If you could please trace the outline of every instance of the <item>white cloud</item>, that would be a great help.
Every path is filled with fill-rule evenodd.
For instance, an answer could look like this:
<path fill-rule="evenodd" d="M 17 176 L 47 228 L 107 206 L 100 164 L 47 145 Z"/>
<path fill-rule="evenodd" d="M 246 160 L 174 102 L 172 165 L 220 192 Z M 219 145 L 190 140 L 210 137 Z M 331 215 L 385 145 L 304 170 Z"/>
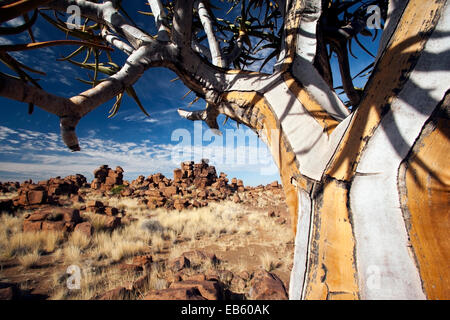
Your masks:
<path fill-rule="evenodd" d="M 7 38 L 5 37 L 1 37 L 0 35 L 0 45 L 9 45 L 13 44 L 13 42 Z"/>
<path fill-rule="evenodd" d="M 0 126 L 0 181 L 7 179 L 20 180 L 31 178 L 36 181 L 58 176 L 65 176 L 80 173 L 92 180 L 92 171 L 101 165 L 106 164 L 111 167 L 120 166 L 125 170 L 125 178 L 130 180 L 142 174 L 146 176 L 159 171 L 171 177 L 173 168 L 178 167 L 181 161 L 192 160 L 197 162 L 204 157 L 210 159 L 212 165 L 216 165 L 220 171 L 229 172 L 235 170 L 264 174 L 260 167 L 270 167 L 272 162 L 265 146 L 250 144 L 250 146 L 231 146 L 231 149 L 225 149 L 220 139 L 206 146 L 193 146 L 189 139 L 185 140 L 183 144 L 151 144 L 149 140 L 145 139 L 141 141 L 120 143 L 104 139 L 89 137 L 80 139 L 81 151 L 74 154 L 68 151 L 57 134 L 18 129 L 14 130 L 4 126 Z M 260 157 L 255 160 L 255 154 Z"/>
<path fill-rule="evenodd" d="M 10 27 L 16 27 L 20 26 L 24 24 L 24 21 L 22 17 L 19 17 L 15 18 L 6 22 L 6 24 Z"/>

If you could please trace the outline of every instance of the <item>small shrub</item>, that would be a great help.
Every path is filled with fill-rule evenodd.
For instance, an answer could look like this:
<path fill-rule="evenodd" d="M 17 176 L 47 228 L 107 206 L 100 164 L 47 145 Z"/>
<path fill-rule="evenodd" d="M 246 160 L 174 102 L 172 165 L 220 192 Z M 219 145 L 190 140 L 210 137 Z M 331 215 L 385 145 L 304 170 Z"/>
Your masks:
<path fill-rule="evenodd" d="M 119 195 L 125 188 L 125 186 L 123 185 L 119 185 L 114 187 L 110 191 L 112 195 Z"/>

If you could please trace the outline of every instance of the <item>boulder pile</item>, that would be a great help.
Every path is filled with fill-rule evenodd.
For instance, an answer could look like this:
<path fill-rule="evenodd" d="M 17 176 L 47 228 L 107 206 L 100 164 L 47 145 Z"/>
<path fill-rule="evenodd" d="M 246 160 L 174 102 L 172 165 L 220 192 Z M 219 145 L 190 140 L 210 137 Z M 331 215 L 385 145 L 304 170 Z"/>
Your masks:
<path fill-rule="evenodd" d="M 224 200 L 228 198 L 232 199 L 233 195 L 239 192 L 243 192 L 252 189 L 244 186 L 243 181 L 235 178 L 231 179 L 231 184 L 225 173 L 217 174 L 215 167 L 208 164 L 208 160 L 203 160 L 199 163 L 195 163 L 191 161 L 181 163 L 181 167 L 173 170 L 173 179 L 169 179 L 160 173 L 155 174 L 148 177 L 140 176 L 124 187 L 121 193 L 122 196 L 140 198 L 141 203 L 145 203 L 151 209 L 162 207 L 179 210 L 202 207 L 207 205 L 211 201 L 217 201 Z"/>
<path fill-rule="evenodd" d="M 81 222 L 79 210 L 75 209 L 59 207 L 49 207 L 38 210 L 31 214 L 26 214 L 23 224 L 23 231 L 62 231 L 69 232 L 73 231 L 76 225 Z"/>
<path fill-rule="evenodd" d="M 3 182 L 5 183 L 0 182 L 0 193 L 8 193 L 18 191 L 16 190 L 20 188 L 20 186 L 19 182 Z"/>
<path fill-rule="evenodd" d="M 107 165 L 103 165 L 94 171 L 94 178 L 90 184 L 83 175 L 79 174 L 68 176 L 64 178 L 58 177 L 34 183 L 30 180 L 21 183 L 15 182 L 0 183 L 0 192 L 18 192 L 16 197 L 6 200 L 0 200 L 0 212 L 11 212 L 17 209 L 36 210 L 44 206 L 63 206 L 75 203 L 83 203 L 85 195 L 91 192 L 95 192 L 104 195 L 108 192 L 112 195 L 138 199 L 139 203 L 144 204 L 150 209 L 154 209 L 163 207 L 169 210 L 179 210 L 203 207 L 212 201 L 220 201 L 228 199 L 238 203 L 243 202 L 242 193 L 246 192 L 246 198 L 257 201 L 261 191 L 270 191 L 276 194 L 282 194 L 281 186 L 276 181 L 267 186 L 245 187 L 243 181 L 236 178 L 228 179 L 226 174 L 222 172 L 217 174 L 215 167 L 208 164 L 208 160 L 203 159 L 198 164 L 192 161 L 182 162 L 180 168 L 173 170 L 173 179 L 166 177 L 161 173 L 152 174 L 146 178 L 142 175 L 130 182 L 123 180 L 123 174 L 124 170 L 119 166 L 114 170 Z M 87 211 L 99 214 L 105 214 L 109 216 L 117 216 L 117 209 L 92 204 L 87 204 Z"/>
<path fill-rule="evenodd" d="M 94 179 L 91 184 L 91 188 L 97 190 L 105 191 L 109 191 L 115 187 L 115 186 L 119 186 L 123 185 L 123 174 L 124 170 L 119 166 L 114 170 L 110 169 L 107 165 L 102 165 L 101 167 L 94 171 Z"/>

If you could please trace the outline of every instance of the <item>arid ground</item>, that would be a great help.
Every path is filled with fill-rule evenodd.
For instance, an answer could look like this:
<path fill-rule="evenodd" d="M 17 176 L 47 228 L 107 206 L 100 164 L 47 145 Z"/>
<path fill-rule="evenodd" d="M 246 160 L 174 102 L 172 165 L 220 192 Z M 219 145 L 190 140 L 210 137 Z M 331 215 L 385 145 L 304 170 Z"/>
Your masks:
<path fill-rule="evenodd" d="M 293 232 L 282 189 L 276 182 L 267 186 L 247 187 L 239 180 L 226 178 L 225 174 L 216 175 L 214 167 L 202 164 L 185 163 L 174 171 L 174 180 L 158 174 L 128 182 L 123 180 L 121 167 L 111 171 L 106 165 L 94 171 L 95 181 L 89 182 L 81 175 L 52 179 L 40 182 L 0 183 L 0 299 L 287 299 L 294 244 Z"/>

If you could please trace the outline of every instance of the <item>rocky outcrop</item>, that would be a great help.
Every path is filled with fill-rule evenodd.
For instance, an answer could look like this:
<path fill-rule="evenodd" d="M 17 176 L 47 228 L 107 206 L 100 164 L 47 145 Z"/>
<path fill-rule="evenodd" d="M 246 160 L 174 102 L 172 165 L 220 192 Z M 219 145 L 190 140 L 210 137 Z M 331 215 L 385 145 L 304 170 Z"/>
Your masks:
<path fill-rule="evenodd" d="M 121 192 L 121 196 L 128 197 L 139 198 L 141 203 L 145 204 L 151 209 L 163 207 L 170 210 L 173 209 L 180 211 L 186 209 L 199 208 L 205 206 L 211 201 L 220 201 L 230 198 L 239 192 L 243 192 L 251 188 L 246 188 L 241 180 L 233 178 L 230 184 L 226 173 L 217 174 L 215 167 L 208 164 L 208 160 L 202 160 L 199 164 L 192 161 L 182 162 L 180 168 L 173 170 L 173 179 L 170 179 L 159 173 L 151 175 L 146 178 L 141 175 L 126 186 Z M 236 203 L 239 198 L 237 194 L 234 198 Z"/>
<path fill-rule="evenodd" d="M 249 293 L 250 298 L 254 300 L 288 300 L 288 295 L 284 285 L 282 281 L 275 275 L 264 270 L 260 270 L 254 274 L 253 278 L 251 282 L 251 287 Z"/>
<path fill-rule="evenodd" d="M 58 177 L 47 180 L 41 181 L 36 184 L 30 180 L 26 181 L 19 185 L 18 192 L 18 196 L 12 199 L 14 207 L 17 207 L 27 209 L 36 209 L 43 205 L 58 205 L 60 196 L 66 196 L 70 197 L 77 196 L 79 188 L 86 186 L 87 181 L 85 177 L 79 174 L 73 175 L 63 178 Z"/>
<path fill-rule="evenodd" d="M 0 182 L 0 193 L 8 193 L 17 191 L 20 187 L 20 183 L 18 182 Z"/>
<path fill-rule="evenodd" d="M 38 210 L 31 214 L 27 214 L 23 222 L 23 231 L 27 232 L 31 231 L 35 232 L 40 231 L 60 231 L 69 232 L 73 231 L 76 225 L 81 222 L 81 218 L 78 210 L 69 208 L 55 207 L 49 207 Z"/>
<path fill-rule="evenodd" d="M 114 170 L 110 169 L 107 165 L 103 165 L 94 171 L 94 179 L 91 184 L 91 188 L 96 190 L 105 191 L 109 191 L 117 186 L 122 186 L 124 182 L 123 179 L 123 174 L 124 170 L 119 166 Z"/>

